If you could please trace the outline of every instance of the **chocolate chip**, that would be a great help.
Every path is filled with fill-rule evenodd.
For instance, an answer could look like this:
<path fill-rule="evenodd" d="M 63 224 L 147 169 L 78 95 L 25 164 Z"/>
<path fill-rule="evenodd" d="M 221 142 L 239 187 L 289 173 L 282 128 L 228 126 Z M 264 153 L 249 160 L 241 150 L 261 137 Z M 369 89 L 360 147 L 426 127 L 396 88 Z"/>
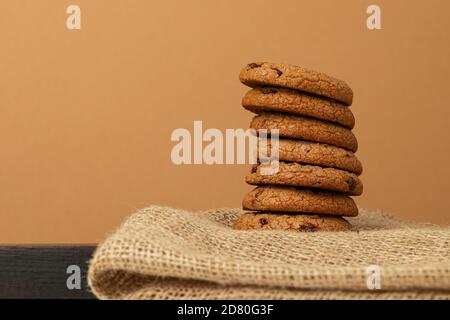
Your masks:
<path fill-rule="evenodd" d="M 346 180 L 347 186 L 348 184 L 349 191 L 354 191 L 355 188 L 357 184 L 356 180 L 352 178 L 350 178 Z"/>
<path fill-rule="evenodd" d="M 268 224 L 268 220 L 265 218 L 261 218 L 259 221 L 262 226 Z"/>
<path fill-rule="evenodd" d="M 318 231 L 318 228 L 313 224 L 309 223 L 305 223 L 305 224 L 300 225 L 298 230 L 302 232 L 313 232 Z"/>
<path fill-rule="evenodd" d="M 273 88 L 267 87 L 263 87 L 261 90 L 262 93 L 265 94 L 270 94 L 277 93 L 278 91 L 278 90 Z"/>
<path fill-rule="evenodd" d="M 265 189 L 259 188 L 258 188 L 254 190 L 254 195 L 256 199 L 262 195 L 264 193 Z"/>
<path fill-rule="evenodd" d="M 277 72 L 278 76 L 279 77 L 284 73 L 280 70 L 276 68 L 270 68 L 273 70 Z"/>
<path fill-rule="evenodd" d="M 257 67 L 261 66 L 256 63 L 251 63 L 247 65 L 247 68 L 250 69 L 259 68 Z"/>

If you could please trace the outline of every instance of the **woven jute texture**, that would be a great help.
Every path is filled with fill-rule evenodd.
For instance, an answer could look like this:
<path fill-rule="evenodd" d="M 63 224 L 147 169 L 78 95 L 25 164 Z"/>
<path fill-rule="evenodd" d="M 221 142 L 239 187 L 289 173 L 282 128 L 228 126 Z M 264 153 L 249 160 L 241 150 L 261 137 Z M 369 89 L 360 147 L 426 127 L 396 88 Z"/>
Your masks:
<path fill-rule="evenodd" d="M 88 279 L 89 285 L 96 296 L 105 299 L 439 299 L 450 299 L 450 226 L 438 226 L 400 221 L 387 214 L 360 209 L 360 216 L 349 219 L 354 226 L 354 230 L 350 232 L 323 232 L 309 233 L 278 231 L 240 231 L 231 229 L 232 222 L 243 212 L 239 209 L 217 209 L 200 212 L 191 212 L 165 207 L 151 206 L 132 215 L 98 247 L 90 264 Z M 367 280 L 373 265 L 380 267 L 381 289 L 368 290 Z"/>

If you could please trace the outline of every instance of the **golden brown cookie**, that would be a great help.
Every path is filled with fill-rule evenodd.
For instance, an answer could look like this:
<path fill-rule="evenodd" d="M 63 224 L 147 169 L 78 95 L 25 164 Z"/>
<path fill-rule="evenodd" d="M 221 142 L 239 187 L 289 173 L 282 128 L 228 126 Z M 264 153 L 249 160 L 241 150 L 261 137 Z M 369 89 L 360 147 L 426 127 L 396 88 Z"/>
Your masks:
<path fill-rule="evenodd" d="M 299 139 L 328 144 L 347 149 L 353 152 L 357 151 L 358 145 L 356 138 L 352 132 L 348 129 L 338 125 L 314 119 L 277 113 L 264 113 L 254 117 L 250 123 L 250 127 L 258 131 L 261 129 L 271 130 L 278 129 L 280 137 Z"/>
<path fill-rule="evenodd" d="M 319 166 L 304 165 L 293 162 L 289 163 L 285 162 L 279 162 L 278 172 L 270 175 L 266 175 L 262 174 L 261 169 L 264 165 L 254 165 L 251 174 L 247 175 L 246 182 L 252 185 L 279 185 L 314 188 L 325 190 L 341 192 L 352 195 L 361 195 L 363 190 L 363 185 L 358 176 L 353 173 L 333 168 L 323 168 Z"/>
<path fill-rule="evenodd" d="M 247 210 L 262 211 L 272 211 L 321 214 L 328 214 L 342 216 L 357 216 L 358 212 L 358 208 L 352 198 L 342 194 L 325 191 L 320 191 L 309 189 L 301 189 L 285 187 L 277 187 L 273 186 L 265 187 L 258 187 L 249 192 L 244 198 L 243 203 L 243 209 Z"/>
<path fill-rule="evenodd" d="M 279 161 L 298 162 L 304 164 L 308 164 L 341 169 L 352 172 L 358 175 L 362 174 L 362 165 L 354 153 L 344 149 L 329 145 L 299 140 L 285 139 L 279 139 Z M 271 154 L 272 145 L 268 139 L 268 153 Z"/>
<path fill-rule="evenodd" d="M 269 213 L 260 212 L 262 213 L 246 213 L 242 215 L 234 222 L 233 227 L 234 229 L 243 230 L 285 230 L 305 232 L 330 231 L 348 231 L 352 229 L 351 225 L 348 221 L 341 217 L 318 215 L 297 214 Z"/>
<path fill-rule="evenodd" d="M 264 112 L 282 112 L 311 117 L 340 124 L 351 129 L 354 127 L 355 119 L 349 107 L 335 100 L 308 94 L 298 91 L 284 88 L 266 87 L 256 87 L 246 93 L 242 100 L 242 105 L 245 109 L 258 114 Z"/>
<path fill-rule="evenodd" d="M 239 77 L 241 82 L 251 87 L 262 86 L 272 86 L 288 88 L 303 91 L 309 93 L 327 97 L 337 100 L 347 105 L 352 105 L 353 93 L 351 88 L 343 81 L 335 78 L 323 73 L 292 65 L 264 62 L 258 62 L 249 64 L 241 70 Z"/>

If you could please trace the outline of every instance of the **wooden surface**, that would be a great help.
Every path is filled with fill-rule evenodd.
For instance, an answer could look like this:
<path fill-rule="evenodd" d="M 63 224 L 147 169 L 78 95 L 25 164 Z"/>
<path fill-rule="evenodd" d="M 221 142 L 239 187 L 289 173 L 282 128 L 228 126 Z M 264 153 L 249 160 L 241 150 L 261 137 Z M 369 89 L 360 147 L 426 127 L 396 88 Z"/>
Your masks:
<path fill-rule="evenodd" d="M 86 275 L 87 275 L 88 263 L 95 249 L 95 245 L 32 245 L 24 246 L 0 246 L 0 298 L 61 298 L 65 299 L 82 298 L 92 299 L 95 298 L 89 290 Z M 80 281 L 80 289 L 76 284 L 78 278 Z"/>

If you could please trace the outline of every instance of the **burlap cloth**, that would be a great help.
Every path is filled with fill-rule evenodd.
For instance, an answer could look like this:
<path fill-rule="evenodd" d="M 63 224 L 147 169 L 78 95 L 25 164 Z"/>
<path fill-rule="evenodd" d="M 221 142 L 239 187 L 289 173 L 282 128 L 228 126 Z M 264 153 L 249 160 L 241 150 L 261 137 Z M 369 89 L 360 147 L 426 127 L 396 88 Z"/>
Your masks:
<path fill-rule="evenodd" d="M 239 231 L 231 229 L 231 224 L 242 211 L 238 209 L 217 209 L 200 212 L 189 212 L 172 208 L 152 206 L 131 215 L 120 228 L 107 238 L 98 248 L 91 262 L 88 277 L 89 286 L 97 297 L 107 299 L 366 299 L 421 299 L 450 298 L 450 226 L 443 227 L 400 221 L 386 214 L 360 209 L 360 216 L 350 219 L 354 227 L 354 232 L 325 232 L 309 233 L 274 231 Z M 367 284 L 367 268 L 371 265 L 381 266 L 381 290 L 369 290 Z"/>

